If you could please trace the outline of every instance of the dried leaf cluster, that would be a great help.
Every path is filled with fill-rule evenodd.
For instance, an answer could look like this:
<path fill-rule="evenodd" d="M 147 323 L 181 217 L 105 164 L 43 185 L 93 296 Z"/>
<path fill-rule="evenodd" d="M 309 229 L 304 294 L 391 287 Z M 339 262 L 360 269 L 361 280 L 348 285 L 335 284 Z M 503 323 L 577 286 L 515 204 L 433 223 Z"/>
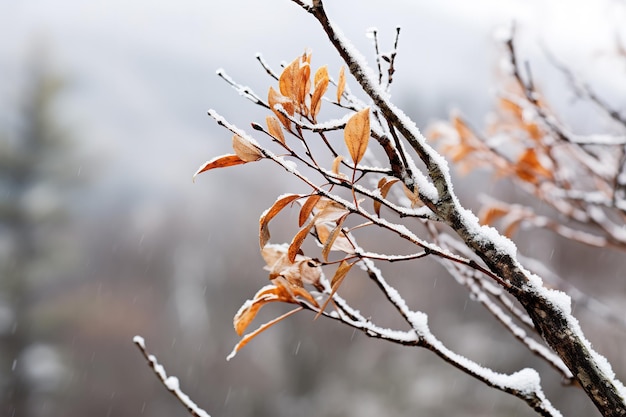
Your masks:
<path fill-rule="evenodd" d="M 317 19 L 370 101 L 367 105 L 349 91 L 343 67 L 339 69 L 337 82 L 331 79 L 327 65 L 311 70 L 312 54 L 308 50 L 285 66 L 279 75 L 260 58 L 259 62 L 277 84 L 268 88 L 267 100 L 220 72 L 220 76 L 251 101 L 269 110 L 264 125 L 252 123 L 252 128 L 270 142 L 263 144 L 213 111 L 208 113 L 233 134 L 233 153 L 214 158 L 201 165 L 193 177 L 208 170 L 268 160 L 309 187 L 308 192 L 281 195 L 259 218 L 259 244 L 270 280 L 234 316 L 234 328 L 242 338 L 229 358 L 258 334 L 296 312 L 307 310 L 353 327 L 367 335 L 403 345 L 426 347 L 449 363 L 486 384 L 521 399 L 543 416 L 561 415 L 544 395 L 539 379 L 533 374 L 533 383 L 521 386 L 515 375 L 504 375 L 479 365 L 447 348 L 430 330 L 426 313 L 411 309 L 401 294 L 388 283 L 376 262 L 417 261 L 427 257 L 439 263 L 523 345 L 548 364 L 567 381 L 579 383 L 600 410 L 626 410 L 619 393 L 622 384 L 597 363 L 599 356 L 585 340 L 569 310 L 550 298 L 556 296 L 522 265 L 509 240 L 485 225 L 500 220 L 506 235 L 511 236 L 523 224 L 544 225 L 567 237 L 599 246 L 611 245 L 626 247 L 623 234 L 618 232 L 615 215 L 623 216 L 626 205 L 623 166 L 626 158 L 623 138 L 577 138 L 555 120 L 532 82 L 525 82 L 519 72 L 512 40 L 508 42 L 516 85 L 500 98 L 498 118 L 488 129 L 488 138 L 483 137 L 459 116 L 432 128 L 431 135 L 453 162 L 469 171 L 486 166 L 546 202 L 573 221 L 596 226 L 599 234 L 575 229 L 535 214 L 531 209 L 489 200 L 482 213 L 482 225 L 460 202 L 454 192 L 447 165 L 410 120 L 389 101 L 398 42 L 398 29 L 392 52 L 380 54 L 376 32 L 374 36 L 379 79 L 375 80 L 328 19 L 321 0 L 310 5 L 292 0 Z M 409 329 L 391 330 L 378 325 L 340 296 L 341 285 L 357 264 L 402 318 Z M 371 234 L 382 231 L 406 243 L 415 252 L 403 255 L 374 253 L 358 245 L 364 230 Z M 292 240 L 282 244 L 271 243 L 270 224 L 284 210 L 299 210 Z M 295 308 L 244 335 L 262 307 L 273 302 L 292 304 Z M 345 114 L 341 119 L 318 122 L 324 101 Z M 371 149 L 374 143 L 387 160 L 381 163 Z M 331 99 L 327 93 L 331 84 L 337 87 Z M 418 168 L 412 157 L 417 156 L 424 168 Z M 334 140 L 342 132 L 344 142 Z"/>

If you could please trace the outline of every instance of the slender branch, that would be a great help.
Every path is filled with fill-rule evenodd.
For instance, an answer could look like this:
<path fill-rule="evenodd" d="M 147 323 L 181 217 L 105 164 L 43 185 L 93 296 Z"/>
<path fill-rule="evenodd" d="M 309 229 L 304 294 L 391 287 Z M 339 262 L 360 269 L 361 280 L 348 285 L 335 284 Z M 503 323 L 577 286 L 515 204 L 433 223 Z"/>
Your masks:
<path fill-rule="evenodd" d="M 138 348 L 154 372 L 157 377 L 166 389 L 175 396 L 178 401 L 185 407 L 191 416 L 196 417 L 210 417 L 208 413 L 192 401 L 187 394 L 182 391 L 179 386 L 179 381 L 177 377 L 173 376 L 168 376 L 163 366 L 158 361 L 156 357 L 147 351 L 144 338 L 140 336 L 135 336 L 132 341 Z"/>

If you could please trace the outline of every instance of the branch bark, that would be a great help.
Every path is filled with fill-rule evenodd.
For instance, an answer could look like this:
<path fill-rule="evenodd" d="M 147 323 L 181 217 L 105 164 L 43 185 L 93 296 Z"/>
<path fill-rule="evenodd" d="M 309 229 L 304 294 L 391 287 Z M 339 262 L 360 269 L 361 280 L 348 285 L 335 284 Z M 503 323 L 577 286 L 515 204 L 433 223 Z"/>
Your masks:
<path fill-rule="evenodd" d="M 560 296 L 542 286 L 541 281 L 523 268 L 516 258 L 516 254 L 504 237 L 494 233 L 493 229 L 480 226 L 477 219 L 461 206 L 453 191 L 446 162 L 435 150 L 430 147 L 413 123 L 391 103 L 379 88 L 350 44 L 328 19 L 321 0 L 314 1 L 312 7 L 294 0 L 318 20 L 331 42 L 347 65 L 351 73 L 389 122 L 408 142 L 427 168 L 430 179 L 437 190 L 437 197 L 420 190 L 420 198 L 435 214 L 456 231 L 465 243 L 477 254 L 493 273 L 502 278 L 501 285 L 521 303 L 531 317 L 536 328 L 547 343 L 561 358 L 598 409 L 605 416 L 626 416 L 626 403 L 623 396 L 625 391 L 624 386 L 616 380 L 606 360 L 593 350 L 581 331 L 577 321 L 569 312 L 569 306 L 562 305 Z M 410 178 L 404 178 L 405 184 L 411 190 L 415 190 L 415 182 Z"/>

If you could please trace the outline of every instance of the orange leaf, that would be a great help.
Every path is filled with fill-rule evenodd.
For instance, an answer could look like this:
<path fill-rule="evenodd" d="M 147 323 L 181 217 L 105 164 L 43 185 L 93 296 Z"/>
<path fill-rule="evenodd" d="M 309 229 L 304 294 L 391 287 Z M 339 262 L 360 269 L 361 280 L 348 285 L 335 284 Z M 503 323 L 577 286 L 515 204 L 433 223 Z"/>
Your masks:
<path fill-rule="evenodd" d="M 337 103 L 340 103 L 345 87 L 346 82 L 345 77 L 345 70 L 343 66 L 342 65 L 339 72 L 339 76 L 337 86 Z"/>
<path fill-rule="evenodd" d="M 293 101 L 276 91 L 271 87 L 270 88 L 268 94 L 268 103 L 271 109 L 286 129 L 290 130 L 291 122 L 286 116 L 282 114 L 275 108 L 276 104 L 281 104 L 284 110 L 292 117 L 294 113 L 294 105 Z"/>
<path fill-rule="evenodd" d="M 300 81 L 298 76 L 299 72 L 301 57 L 298 57 L 285 67 L 279 78 L 279 90 L 282 95 L 289 98 L 293 101 L 297 101 L 298 91 L 299 90 L 298 86 Z"/>
<path fill-rule="evenodd" d="M 322 97 L 326 91 L 329 83 L 329 77 L 327 67 L 323 66 L 318 69 L 315 74 L 314 79 L 314 85 L 315 85 L 311 100 L 311 114 L 314 120 L 319 112 L 321 108 Z"/>
<path fill-rule="evenodd" d="M 307 112 L 306 103 L 306 98 L 309 93 L 311 85 L 310 78 L 310 65 L 307 63 L 305 63 L 300 66 L 298 73 L 299 82 L 298 83 L 298 91 L 297 102 L 299 103 L 300 107 L 305 113 L 304 115 L 306 116 L 306 110 Z"/>
<path fill-rule="evenodd" d="M 279 120 L 272 116 L 266 116 L 266 122 L 268 127 L 268 131 L 271 136 L 280 141 L 283 145 L 286 143 Z"/>
<path fill-rule="evenodd" d="M 228 354 L 227 361 L 233 358 L 237 352 L 250 342 L 256 336 L 269 328 L 273 325 L 281 321 L 295 313 L 302 310 L 304 307 L 298 307 L 262 325 L 254 331 L 244 336 L 229 355 Z"/>
<path fill-rule="evenodd" d="M 488 208 L 481 213 L 481 223 L 487 225 L 492 225 L 495 221 L 509 213 L 507 212 L 509 211 L 502 208 L 492 206 Z"/>
<path fill-rule="evenodd" d="M 317 194 L 313 194 L 306 200 L 300 211 L 299 216 L 299 220 L 298 224 L 300 228 L 305 223 L 315 206 L 318 202 L 320 200 L 321 196 Z"/>
<path fill-rule="evenodd" d="M 251 300 L 246 301 L 240 308 L 235 315 L 233 319 L 233 325 L 238 335 L 241 336 L 250 323 L 253 321 L 261 307 L 270 302 L 279 301 L 286 298 L 280 295 L 280 289 L 274 285 L 267 285 L 260 289 Z"/>
<path fill-rule="evenodd" d="M 289 204 L 302 196 L 298 194 L 289 194 L 282 197 L 278 198 L 272 206 L 262 214 L 259 221 L 260 225 L 260 246 L 262 249 L 266 245 L 270 238 L 269 227 L 269 222 L 285 207 Z"/>
<path fill-rule="evenodd" d="M 369 107 L 368 107 L 352 115 L 346 124 L 344 132 L 344 139 L 350 154 L 354 162 L 355 166 L 361 161 L 366 151 L 370 135 L 370 130 Z"/>
<path fill-rule="evenodd" d="M 194 181 L 197 175 L 206 171 L 217 168 L 221 168 L 243 164 L 244 164 L 248 161 L 242 160 L 238 155 L 230 154 L 219 156 L 206 162 L 194 173 L 193 177 Z"/>
<path fill-rule="evenodd" d="M 251 162 L 256 161 L 264 157 L 262 153 L 261 153 L 259 149 L 246 139 L 240 136 L 235 134 L 232 139 L 233 148 L 236 154 L 243 160 L 247 162 Z"/>
<path fill-rule="evenodd" d="M 535 183 L 538 181 L 538 176 L 542 176 L 548 178 L 553 178 L 552 172 L 545 168 L 540 162 L 534 149 L 530 148 L 523 153 L 518 160 L 515 169 L 517 176 L 521 179 L 528 182 Z"/>

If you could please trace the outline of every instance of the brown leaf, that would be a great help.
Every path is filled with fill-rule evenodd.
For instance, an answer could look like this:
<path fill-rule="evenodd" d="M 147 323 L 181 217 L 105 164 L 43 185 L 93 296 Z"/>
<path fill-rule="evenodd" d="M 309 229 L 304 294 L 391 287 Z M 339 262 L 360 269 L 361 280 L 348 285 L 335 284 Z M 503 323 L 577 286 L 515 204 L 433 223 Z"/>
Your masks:
<path fill-rule="evenodd" d="M 341 233 L 335 239 L 330 249 L 331 250 L 341 251 L 348 254 L 354 254 L 355 251 L 353 246 L 348 239 L 345 234 Z M 322 224 L 318 223 L 315 227 L 318 238 L 323 247 L 330 237 L 331 231 L 327 224 Z"/>
<path fill-rule="evenodd" d="M 342 226 L 344 221 L 347 216 L 347 214 L 338 220 L 337 224 L 334 228 L 330 233 L 327 239 L 323 242 L 322 253 L 323 259 L 328 262 L 328 256 L 335 242 L 342 232 Z"/>
<path fill-rule="evenodd" d="M 280 123 L 278 119 L 272 116 L 266 116 L 266 122 L 268 127 L 268 131 L 271 136 L 278 140 L 284 145 L 286 143 Z"/>
<path fill-rule="evenodd" d="M 411 207 L 415 207 L 417 205 L 421 203 L 421 201 L 419 197 L 419 190 L 416 184 L 414 186 L 414 191 L 411 191 L 403 182 L 403 189 L 406 196 L 410 201 L 411 203 Z"/>
<path fill-rule="evenodd" d="M 329 83 L 329 77 L 327 68 L 328 67 L 324 66 L 319 68 L 316 72 L 314 76 L 314 89 L 311 100 L 310 109 L 311 115 L 313 118 L 315 120 L 321 108 L 322 97 L 326 91 Z"/>
<path fill-rule="evenodd" d="M 355 166 L 361 161 L 366 151 L 370 135 L 370 130 L 369 107 L 368 107 L 352 115 L 346 124 L 344 132 L 344 139 L 350 154 L 354 162 Z"/>
<path fill-rule="evenodd" d="M 293 263 L 289 261 L 287 254 L 288 250 L 288 245 L 278 245 L 268 244 L 262 250 L 262 255 L 267 264 L 265 269 L 269 270 L 269 276 L 272 281 L 280 277 L 285 278 L 292 287 L 303 287 L 304 284 L 310 284 L 317 287 L 322 273 L 319 262 L 303 255 L 297 254 Z"/>
<path fill-rule="evenodd" d="M 345 207 L 338 203 L 323 196 L 316 205 L 315 209 L 319 212 L 316 213 L 317 219 L 316 223 L 335 222 L 344 215 L 349 212 Z"/>
<path fill-rule="evenodd" d="M 378 188 L 380 192 L 382 198 L 385 199 L 392 185 L 399 181 L 397 178 L 392 178 L 388 180 L 386 177 L 382 177 L 378 183 Z M 375 213 L 380 217 L 381 202 L 374 200 L 373 203 Z"/>
<path fill-rule="evenodd" d="M 314 224 L 317 219 L 317 214 L 313 219 L 298 231 L 298 232 L 294 237 L 291 242 L 288 249 L 288 257 L 289 261 L 293 263 L 303 243 Z"/>
<path fill-rule="evenodd" d="M 314 195 L 309 196 L 303 205 L 300 211 L 299 216 L 299 220 L 298 224 L 300 228 L 306 222 L 308 218 L 315 206 L 318 202 L 320 200 L 321 196 L 317 194 L 312 194 Z"/>
<path fill-rule="evenodd" d="M 226 155 L 218 156 L 206 162 L 194 173 L 193 177 L 194 181 L 197 175 L 206 171 L 217 168 L 221 168 L 243 164 L 245 164 L 247 161 L 241 159 L 238 155 L 232 154 L 228 154 Z"/>
<path fill-rule="evenodd" d="M 263 155 L 259 149 L 246 139 L 240 136 L 235 134 L 232 139 L 233 148 L 236 154 L 243 160 L 247 162 L 253 162 L 263 158 Z"/>
<path fill-rule="evenodd" d="M 339 72 L 339 76 L 337 86 L 337 103 L 340 103 L 345 87 L 346 82 L 345 77 L 345 69 L 342 65 Z"/>
<path fill-rule="evenodd" d="M 259 222 L 260 226 L 260 247 L 262 248 L 266 245 L 270 238 L 269 226 L 269 222 L 285 207 L 289 204 L 297 199 L 302 197 L 302 195 L 296 194 L 288 194 L 277 199 L 273 205 L 261 215 Z"/>
<path fill-rule="evenodd" d="M 333 277 L 331 281 L 331 292 L 326 300 L 319 310 L 315 318 L 319 317 L 332 299 L 334 295 L 347 275 L 351 268 L 355 263 L 349 263 L 344 260 L 342 260 Z"/>
<path fill-rule="evenodd" d="M 274 112 L 276 116 L 287 130 L 290 130 L 291 124 L 290 120 L 286 116 L 282 114 L 275 108 L 276 104 L 281 104 L 284 110 L 291 116 L 293 116 L 295 108 L 294 107 L 294 103 L 292 100 L 276 91 L 271 87 L 270 88 L 268 94 L 268 102 L 270 109 Z"/>

